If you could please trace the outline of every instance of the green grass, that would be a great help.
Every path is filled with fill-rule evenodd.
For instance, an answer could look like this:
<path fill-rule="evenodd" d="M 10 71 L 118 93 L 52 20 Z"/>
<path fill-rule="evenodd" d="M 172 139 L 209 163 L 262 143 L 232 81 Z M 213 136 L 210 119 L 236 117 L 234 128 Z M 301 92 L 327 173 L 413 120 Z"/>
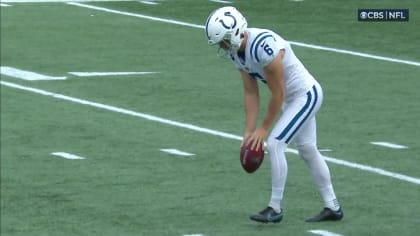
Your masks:
<path fill-rule="evenodd" d="M 123 114 L 11 88 L 1 85 L 1 235 L 168 235 L 203 234 L 207 236 L 254 235 L 311 235 L 307 230 L 322 229 L 344 235 L 415 235 L 420 228 L 419 185 L 335 164 L 329 164 L 336 190 L 345 212 L 344 221 L 336 223 L 307 224 L 303 220 L 322 209 L 322 202 L 304 163 L 295 154 L 288 154 L 289 173 L 284 202 L 285 218 L 279 225 L 260 225 L 249 222 L 248 215 L 264 207 L 270 196 L 269 158 L 255 174 L 246 174 L 239 165 L 239 141 L 220 137 Z M 57 76 L 69 76 L 65 81 L 23 81 L 2 75 L 1 80 L 164 118 L 237 135 L 242 135 L 244 120 L 240 77 L 231 64 L 216 57 L 216 49 L 207 46 L 204 30 L 97 11 L 59 3 L 24 3 L 1 9 L 1 65 Z M 294 46 L 296 52 L 322 85 L 324 90 L 324 104 L 318 116 L 319 147 L 333 149 L 325 155 L 419 178 L 419 146 L 417 131 L 419 126 L 419 67 L 358 57 Z M 354 1 L 347 3 L 326 0 L 297 2 L 281 1 L 239 1 L 235 3 L 248 17 L 249 25 L 275 29 L 289 40 L 328 46 L 409 60 L 420 61 L 417 43 L 420 5 L 414 1 Z M 157 6 L 144 5 L 137 2 L 97 2 L 89 4 L 118 10 L 179 20 L 203 25 L 208 14 L 220 4 L 207 1 L 178 0 L 164 2 Z M 410 8 L 410 22 L 357 23 L 357 8 Z M 120 76 L 80 78 L 69 75 L 69 71 L 158 71 L 162 73 L 142 76 Z M 370 145 L 370 141 L 386 141 L 407 145 L 410 149 L 396 150 Z M 86 157 L 86 160 L 66 160 L 49 154 L 58 151 L 67 152 Z M 196 154 L 192 157 L 180 157 L 161 152 L 161 148 L 173 148 Z M 262 85 L 262 97 L 265 102 L 269 95 Z"/>

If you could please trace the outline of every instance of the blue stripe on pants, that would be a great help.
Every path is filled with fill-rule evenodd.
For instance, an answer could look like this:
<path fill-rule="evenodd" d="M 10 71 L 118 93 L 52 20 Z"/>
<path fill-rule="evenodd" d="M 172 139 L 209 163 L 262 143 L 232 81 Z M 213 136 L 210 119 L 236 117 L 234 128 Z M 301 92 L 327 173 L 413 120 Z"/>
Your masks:
<path fill-rule="evenodd" d="M 318 98 L 318 94 L 315 86 L 312 87 L 312 88 L 314 92 L 314 101 L 311 107 L 310 108 L 309 107 L 311 102 L 312 100 L 312 96 L 311 91 L 307 91 L 307 100 L 305 104 L 302 108 L 295 116 L 287 126 L 282 132 L 276 139 L 280 140 L 285 138 L 290 132 L 293 127 L 295 126 L 298 121 L 305 113 L 309 108 L 309 111 L 298 125 L 291 133 L 288 137 L 285 142 L 287 144 L 289 143 L 296 133 L 304 123 L 313 111 L 316 105 Z"/>

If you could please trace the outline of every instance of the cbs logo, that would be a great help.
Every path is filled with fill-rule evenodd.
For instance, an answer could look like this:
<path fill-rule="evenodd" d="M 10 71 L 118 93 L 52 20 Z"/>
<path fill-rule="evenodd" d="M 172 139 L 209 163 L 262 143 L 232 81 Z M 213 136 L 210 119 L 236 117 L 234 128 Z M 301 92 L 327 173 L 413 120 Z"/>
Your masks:
<path fill-rule="evenodd" d="M 369 19 L 384 19 L 384 12 L 372 11 L 367 12 L 365 11 L 361 11 L 359 17 L 360 15 L 360 19 L 364 20 Z"/>

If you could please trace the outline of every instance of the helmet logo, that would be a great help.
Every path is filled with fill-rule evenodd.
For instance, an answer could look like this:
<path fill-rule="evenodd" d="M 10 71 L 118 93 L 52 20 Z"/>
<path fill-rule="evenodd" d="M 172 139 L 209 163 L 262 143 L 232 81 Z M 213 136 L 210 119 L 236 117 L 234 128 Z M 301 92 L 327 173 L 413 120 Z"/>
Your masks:
<path fill-rule="evenodd" d="M 223 27 L 227 29 L 231 29 L 235 28 L 235 27 L 237 23 L 237 22 L 236 18 L 232 15 L 231 14 L 230 12 L 225 12 L 224 15 L 232 18 L 233 20 L 233 25 L 230 27 L 224 23 L 226 22 L 222 21 L 224 20 L 222 19 L 218 21 L 222 24 Z"/>

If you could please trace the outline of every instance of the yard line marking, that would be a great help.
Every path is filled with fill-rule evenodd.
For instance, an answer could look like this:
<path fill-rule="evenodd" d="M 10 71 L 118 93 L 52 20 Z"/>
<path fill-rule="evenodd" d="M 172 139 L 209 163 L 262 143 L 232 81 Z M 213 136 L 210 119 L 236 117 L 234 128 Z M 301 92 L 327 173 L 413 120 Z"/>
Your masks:
<path fill-rule="evenodd" d="M 416 66 L 420 66 L 420 62 L 405 60 L 393 58 L 364 53 L 347 50 L 328 47 L 315 45 L 314 44 L 300 43 L 302 42 L 288 41 L 292 44 L 298 46 L 304 47 L 321 50 L 351 55 L 356 56 L 373 59 L 404 64 L 412 65 Z"/>
<path fill-rule="evenodd" d="M 64 152 L 54 152 L 50 154 L 52 155 L 62 157 L 66 159 L 70 159 L 75 160 L 86 159 L 83 157 L 72 154 Z"/>
<path fill-rule="evenodd" d="M 191 156 L 196 155 L 191 153 L 181 151 L 176 149 L 160 149 L 160 151 L 165 152 L 171 154 L 182 156 Z"/>
<path fill-rule="evenodd" d="M 111 13 L 134 17 L 147 19 L 162 22 L 192 27 L 196 28 L 200 28 L 204 29 L 204 26 L 196 24 L 193 24 L 175 20 L 167 19 L 156 17 L 139 14 L 132 13 L 115 10 L 102 7 L 98 7 L 90 5 L 74 2 L 67 2 L 67 4 L 97 10 Z"/>
<path fill-rule="evenodd" d="M 356 56 L 373 59 L 391 62 L 404 64 L 416 66 L 420 66 L 420 62 L 413 61 L 387 57 L 370 54 L 352 51 L 343 49 L 339 49 L 311 44 L 293 41 L 289 41 L 290 44 L 297 46 L 326 51 Z M 152 20 L 162 22 L 174 24 L 196 28 L 205 29 L 204 25 L 189 23 L 171 19 L 162 18 L 127 12 L 115 10 L 107 8 L 94 6 L 86 4 L 73 2 L 67 2 L 67 4 L 82 7 L 101 11 L 123 15 Z"/>
<path fill-rule="evenodd" d="M 408 147 L 403 145 L 396 144 L 387 142 L 370 142 L 371 144 L 385 147 L 396 149 L 408 149 Z"/>
<path fill-rule="evenodd" d="M 308 232 L 315 234 L 317 234 L 323 236 L 342 236 L 344 235 L 334 233 L 329 231 L 323 230 L 309 230 Z"/>
<path fill-rule="evenodd" d="M 150 1 L 138 1 L 141 3 L 149 5 L 155 5 L 160 4 L 158 2 Z"/>
<path fill-rule="evenodd" d="M 232 4 L 233 2 L 232 1 L 218 0 L 211 0 L 209 1 L 219 3 L 228 4 Z"/>
<path fill-rule="evenodd" d="M 65 77 L 57 77 L 49 76 L 37 73 L 30 71 L 21 70 L 16 68 L 11 67 L 1 66 L 0 69 L 0 74 L 20 79 L 32 81 L 41 80 L 64 80 L 67 78 Z"/>
<path fill-rule="evenodd" d="M 330 152 L 333 150 L 331 149 L 320 149 L 317 151 L 322 152 Z"/>
<path fill-rule="evenodd" d="M 55 2 L 59 2 L 59 3 L 72 1 L 73 2 L 103 2 L 120 1 L 134 1 L 132 0 L 1 0 L 1 2 L 14 3 L 46 3 Z"/>
<path fill-rule="evenodd" d="M 240 136 L 224 132 L 201 127 L 194 125 L 175 121 L 151 115 L 117 107 L 89 101 L 64 95 L 30 87 L 25 86 L 3 81 L 0 81 L 1 84 L 5 86 L 22 90 L 67 101 L 110 111 L 128 115 L 173 126 L 179 127 L 220 137 L 237 140 L 241 140 L 244 139 Z M 420 185 L 420 178 L 416 178 L 401 174 L 388 171 L 382 169 L 338 159 L 336 158 L 323 156 L 328 161 L 340 165 L 386 176 L 415 184 Z M 288 147 L 287 152 L 298 154 L 298 150 L 289 148 Z"/>
<path fill-rule="evenodd" d="M 336 164 L 352 168 L 363 170 L 369 172 L 375 173 L 381 175 L 386 176 L 404 181 L 413 183 L 419 185 L 420 185 L 420 178 L 416 178 L 401 174 L 388 171 L 378 168 L 360 164 L 355 163 L 335 158 L 331 157 L 324 156 L 325 160 Z"/>
<path fill-rule="evenodd" d="M 3 7 L 7 7 L 11 6 L 11 5 L 3 3 L 0 2 L 0 6 Z"/>
<path fill-rule="evenodd" d="M 161 72 L 67 72 L 70 74 L 77 76 L 84 77 L 101 76 L 105 76 L 122 75 L 142 75 L 159 73 Z"/>

